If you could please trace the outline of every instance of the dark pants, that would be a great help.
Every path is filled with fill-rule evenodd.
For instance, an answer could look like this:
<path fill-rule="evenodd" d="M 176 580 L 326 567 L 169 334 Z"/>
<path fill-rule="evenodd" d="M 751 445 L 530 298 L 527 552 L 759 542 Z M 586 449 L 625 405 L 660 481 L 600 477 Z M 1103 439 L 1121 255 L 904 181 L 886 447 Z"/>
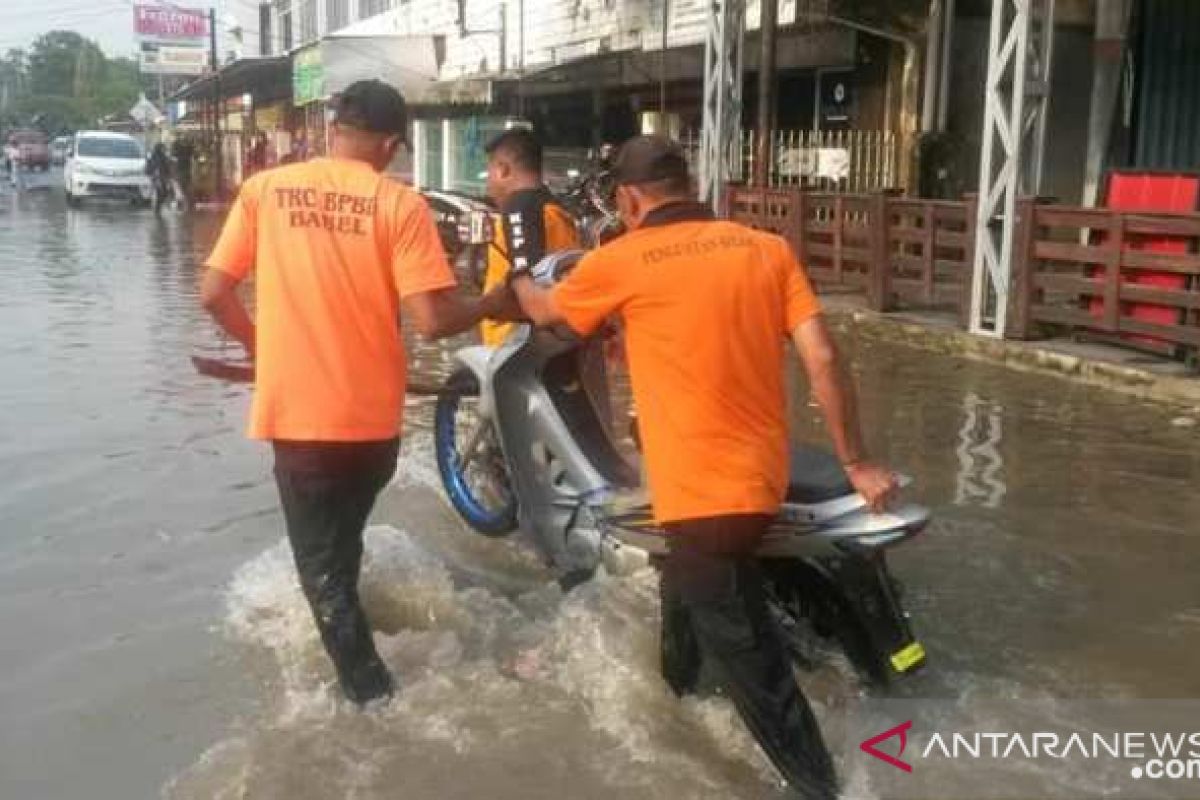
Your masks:
<path fill-rule="evenodd" d="M 371 442 L 308 442 L 274 441 L 275 474 L 300 583 L 311 608 L 324 645 L 334 665 L 343 691 L 353 702 L 362 703 L 392 693 L 392 679 L 374 647 L 369 625 L 359 599 L 358 584 L 363 548 L 363 530 L 377 496 L 394 473 L 399 446 L 399 439 Z"/>
<path fill-rule="evenodd" d="M 679 695 L 694 691 L 702 660 L 708 661 L 718 682 L 731 698 L 753 735 L 799 797 L 824 799 L 836 797 L 836 776 L 814 715 L 797 686 L 781 636 L 769 614 L 760 565 L 752 554 L 772 519 L 763 515 L 732 515 L 667 524 L 669 551 L 662 565 L 662 667 L 664 678 Z"/>

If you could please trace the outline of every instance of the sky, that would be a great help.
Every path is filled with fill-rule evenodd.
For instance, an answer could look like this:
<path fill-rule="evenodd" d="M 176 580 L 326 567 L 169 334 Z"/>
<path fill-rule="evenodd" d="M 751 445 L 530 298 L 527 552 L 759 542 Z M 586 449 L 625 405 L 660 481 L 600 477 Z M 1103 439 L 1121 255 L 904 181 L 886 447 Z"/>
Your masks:
<path fill-rule="evenodd" d="M 0 0 L 0 53 L 14 47 L 28 47 L 41 33 L 57 29 L 73 30 L 95 41 L 109 56 L 133 56 L 137 50 L 133 32 L 133 7 L 135 3 L 149 5 L 156 4 L 156 0 Z M 257 16 L 258 0 L 180 0 L 175 4 L 184 7 L 206 9 L 215 5 L 220 20 L 233 14 L 246 29 L 248 43 L 257 41 Z"/>

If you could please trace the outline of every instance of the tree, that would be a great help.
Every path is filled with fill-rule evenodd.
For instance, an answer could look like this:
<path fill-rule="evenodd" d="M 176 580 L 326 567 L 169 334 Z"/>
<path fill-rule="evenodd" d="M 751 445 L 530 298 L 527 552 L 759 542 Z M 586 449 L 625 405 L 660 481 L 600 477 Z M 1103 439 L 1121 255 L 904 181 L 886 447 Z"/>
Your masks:
<path fill-rule="evenodd" d="M 13 48 L 0 60 L 0 125 L 6 126 L 11 124 L 11 119 L 16 105 L 27 93 L 27 60 L 25 52 L 19 49 Z"/>
<path fill-rule="evenodd" d="M 29 67 L 30 89 L 36 95 L 83 97 L 93 88 L 104 80 L 106 58 L 98 46 L 93 42 L 72 31 L 52 31 L 41 36 L 34 42 L 29 55 Z"/>
<path fill-rule="evenodd" d="M 136 62 L 127 58 L 108 59 L 98 45 L 75 32 L 58 30 L 46 33 L 37 39 L 29 51 L 13 50 L 0 59 L 0 127 L 36 125 L 52 135 L 95 125 L 100 118 L 129 111 L 146 85 Z"/>

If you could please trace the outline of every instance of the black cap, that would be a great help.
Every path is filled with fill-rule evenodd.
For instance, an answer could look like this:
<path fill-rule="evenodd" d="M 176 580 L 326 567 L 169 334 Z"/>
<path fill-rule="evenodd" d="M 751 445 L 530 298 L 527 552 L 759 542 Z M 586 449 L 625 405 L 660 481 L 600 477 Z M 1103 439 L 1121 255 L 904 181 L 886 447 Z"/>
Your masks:
<path fill-rule="evenodd" d="M 671 179 L 686 182 L 689 178 L 687 159 L 682 148 L 674 141 L 662 135 L 641 135 L 628 140 L 620 149 L 613 168 L 614 178 L 618 184 L 636 184 L 654 182 Z"/>
<path fill-rule="evenodd" d="M 406 105 L 401 93 L 391 85 L 377 79 L 355 81 L 337 96 L 335 107 L 335 121 L 339 124 L 368 132 L 392 135 L 398 134 L 407 142 L 408 118 Z"/>

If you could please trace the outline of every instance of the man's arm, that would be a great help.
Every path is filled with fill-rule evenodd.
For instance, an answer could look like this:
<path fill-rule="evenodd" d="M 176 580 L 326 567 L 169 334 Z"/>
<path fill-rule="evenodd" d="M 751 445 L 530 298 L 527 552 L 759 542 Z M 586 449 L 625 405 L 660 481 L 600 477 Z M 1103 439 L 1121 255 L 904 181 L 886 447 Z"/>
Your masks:
<path fill-rule="evenodd" d="M 853 383 L 845 373 L 836 347 L 821 315 L 817 314 L 798 325 L 792 337 L 808 375 L 813 394 L 821 409 L 837 455 L 854 487 L 864 497 L 872 511 L 882 511 L 896 485 L 895 477 L 889 470 L 870 462 L 863 444 Z"/>
<path fill-rule="evenodd" d="M 252 360 L 255 354 L 255 326 L 235 289 L 241 281 L 220 269 L 209 268 L 204 275 L 201 288 L 201 303 L 206 310 L 226 333 L 243 345 Z"/>
<path fill-rule="evenodd" d="M 474 298 L 465 298 L 459 295 L 456 288 L 445 288 L 412 294 L 403 299 L 404 313 L 410 316 L 418 332 L 426 338 L 435 339 L 452 336 L 463 332 L 477 325 L 482 319 L 502 316 L 513 304 L 508 287 L 501 285 L 485 295 Z"/>
<path fill-rule="evenodd" d="M 546 326 L 566 322 L 566 318 L 558 306 L 552 291 L 539 286 L 527 275 L 523 275 L 516 278 L 511 282 L 511 286 L 521 310 L 528 319 L 538 326 Z"/>

